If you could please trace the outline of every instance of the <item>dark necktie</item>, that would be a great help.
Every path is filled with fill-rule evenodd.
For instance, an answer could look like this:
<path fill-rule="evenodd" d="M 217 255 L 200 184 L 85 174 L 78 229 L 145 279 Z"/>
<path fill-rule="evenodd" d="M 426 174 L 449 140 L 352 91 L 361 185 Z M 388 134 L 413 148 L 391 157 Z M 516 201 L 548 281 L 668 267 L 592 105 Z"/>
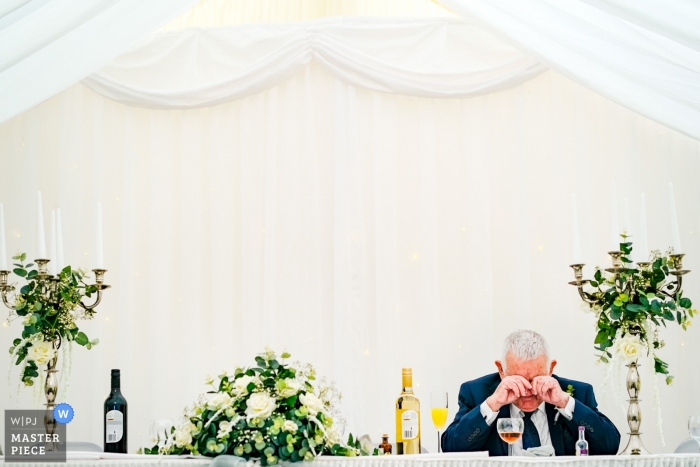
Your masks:
<path fill-rule="evenodd" d="M 531 418 L 535 412 L 524 413 L 524 429 L 522 438 L 523 442 L 523 449 L 525 450 L 532 447 L 540 447 L 541 445 L 539 434 Z"/>

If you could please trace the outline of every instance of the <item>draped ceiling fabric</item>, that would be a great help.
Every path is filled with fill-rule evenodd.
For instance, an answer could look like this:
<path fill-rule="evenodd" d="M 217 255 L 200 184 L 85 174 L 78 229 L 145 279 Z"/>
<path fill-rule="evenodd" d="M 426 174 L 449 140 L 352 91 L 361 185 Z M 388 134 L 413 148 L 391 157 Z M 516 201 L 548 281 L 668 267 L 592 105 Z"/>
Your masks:
<path fill-rule="evenodd" d="M 74 84 L 103 65 L 139 40 L 151 33 L 194 4 L 195 0 L 66 0 L 32 0 L 23 4 L 14 4 L 17 8 L 1 12 L 0 21 L 0 122 L 17 115 Z"/>
<path fill-rule="evenodd" d="M 686 0 L 637 2 L 633 0 L 593 1 L 589 5 L 580 0 L 440 0 L 440 3 L 464 18 L 475 20 L 558 72 L 604 96 L 656 121 L 682 132 L 696 139 L 700 139 L 700 51 L 697 40 L 700 21 L 700 3 Z M 650 22 L 656 23 L 649 30 L 643 26 Z M 603 10 L 591 5 L 601 4 L 607 7 Z"/>
<path fill-rule="evenodd" d="M 209 0 L 164 26 L 168 32 L 147 39 L 96 72 L 87 82 L 101 92 L 127 93 L 127 99 L 160 100 L 179 109 L 124 105 L 79 83 L 0 125 L 0 200 L 4 205 L 9 252 L 34 252 L 36 190 L 42 189 L 45 209 L 62 208 L 66 260 L 73 265 L 92 268 L 94 202 L 103 201 L 108 290 L 95 321 L 81 323 L 81 330 L 102 342 L 90 351 L 75 348 L 70 382 L 60 383 L 77 415 L 70 428 L 71 440 L 101 442 L 103 401 L 109 390 L 109 369 L 122 368 L 124 392 L 130 404 L 130 447 L 146 444 L 150 419 L 177 418 L 203 389 L 203 376 L 247 364 L 266 345 L 289 350 L 297 360 L 312 362 L 344 392 L 343 413 L 353 434 L 393 432 L 393 402 L 400 384 L 398 367 L 413 366 L 417 391 L 428 409 L 431 391 L 450 391 L 450 418 L 457 410 L 457 391 L 461 382 L 492 371 L 504 335 L 520 326 L 538 329 L 548 337 L 561 374 L 593 383 L 620 431 L 625 432 L 624 404 L 600 391 L 604 370 L 593 363 L 593 316 L 582 311 L 571 281 L 571 193 L 576 191 L 585 271 L 609 263 L 612 178 L 616 180 L 621 219 L 628 218 L 632 234 L 640 230 L 640 193 L 646 193 L 649 247 L 665 249 L 670 243 L 667 181 L 674 181 L 682 244 L 688 269 L 686 294 L 697 300 L 700 290 L 695 263 L 700 255 L 699 141 L 634 112 L 550 69 L 508 89 L 481 95 L 449 77 L 449 69 L 473 78 L 496 76 L 500 69 L 532 63 L 532 54 L 476 28 L 479 17 L 458 24 L 431 6 L 432 19 L 358 19 L 310 21 L 306 33 L 288 23 L 276 37 L 265 24 L 254 34 L 245 26 L 229 37 L 230 23 L 284 21 L 272 6 L 284 3 L 293 20 L 318 20 L 325 3 L 314 0 L 249 0 L 247 13 L 211 13 L 228 2 Z M 667 446 L 661 445 L 652 408 L 654 388 L 647 363 L 642 366 L 645 444 L 654 452 L 668 452 L 687 435 L 687 414 L 699 412 L 697 358 L 700 348 L 697 325 L 685 333 L 676 328 L 663 329 L 664 355 L 677 379 L 670 388 L 660 383 Z M 268 79 L 265 91 L 251 86 L 242 93 L 244 71 L 269 63 L 224 57 L 228 82 L 213 68 L 200 77 L 167 49 L 170 45 L 193 53 L 195 44 L 239 44 L 247 37 L 286 44 L 298 60 L 314 55 L 307 65 L 288 68 L 288 80 Z M 355 33 L 377 25 L 420 32 L 425 40 L 400 63 L 386 59 L 391 42 L 370 48 Z M 136 83 L 126 64 L 151 67 L 136 51 L 160 43 L 158 69 L 182 69 L 183 76 L 168 77 L 159 96 L 150 82 Z M 17 368 L 0 358 L 0 371 L 12 374 L 12 386 L 0 385 L 0 398 L 9 408 L 39 406 L 40 389 L 17 388 Z M 203 85 L 216 96 L 238 97 L 218 105 L 197 108 L 182 91 L 200 90 Z M 496 57 L 447 60 L 462 47 L 472 52 L 479 39 Z M 376 12 L 357 7 L 378 2 L 344 0 L 327 3 L 366 17 Z M 9 348 L 22 323 L 0 326 L 0 348 Z M 431 58 L 429 72 L 422 75 L 411 53 L 424 57 L 443 44 L 446 49 Z M 435 433 L 427 415 L 422 426 L 426 448 L 435 452 Z M 692 45 L 693 30 L 677 30 L 676 39 Z M 404 7 L 418 2 L 391 1 L 397 17 Z M 633 16 L 643 26 L 645 2 Z M 264 51 L 265 43 L 253 40 L 249 50 Z M 393 94 L 397 86 L 417 96 Z M 221 29 L 176 31 L 212 25 Z M 197 51 L 204 56 L 222 58 L 214 51 Z"/>

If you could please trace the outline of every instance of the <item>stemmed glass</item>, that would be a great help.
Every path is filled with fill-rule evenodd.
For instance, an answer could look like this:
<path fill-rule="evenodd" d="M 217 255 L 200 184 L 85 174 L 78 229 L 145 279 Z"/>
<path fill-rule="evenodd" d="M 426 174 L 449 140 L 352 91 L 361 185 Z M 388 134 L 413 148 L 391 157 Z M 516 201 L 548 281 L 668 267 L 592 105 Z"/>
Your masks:
<path fill-rule="evenodd" d="M 174 425 L 171 420 L 163 419 L 153 420 L 152 419 L 149 431 L 150 436 L 153 443 L 157 444 L 159 448 L 163 447 L 171 436 L 171 431 Z"/>
<path fill-rule="evenodd" d="M 497 421 L 497 431 L 502 440 L 509 444 L 515 443 L 522 435 L 524 428 L 524 422 L 522 418 L 499 418 Z"/>
<path fill-rule="evenodd" d="M 700 446 L 700 416 L 690 416 L 688 423 L 688 427 L 690 435 L 694 438 Z"/>
<path fill-rule="evenodd" d="M 443 429 L 447 419 L 448 413 L 448 396 L 447 392 L 431 392 L 431 412 L 432 420 L 438 434 L 438 453 L 442 452 L 440 432 Z"/>

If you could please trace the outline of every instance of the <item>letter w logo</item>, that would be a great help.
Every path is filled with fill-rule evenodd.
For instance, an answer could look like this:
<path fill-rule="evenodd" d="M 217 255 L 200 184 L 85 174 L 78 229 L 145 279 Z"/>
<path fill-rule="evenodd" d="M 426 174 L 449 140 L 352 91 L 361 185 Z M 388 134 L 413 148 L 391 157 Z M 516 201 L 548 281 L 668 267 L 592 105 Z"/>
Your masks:
<path fill-rule="evenodd" d="M 67 410 L 58 410 L 59 417 L 63 419 L 67 418 L 69 413 L 69 411 Z"/>

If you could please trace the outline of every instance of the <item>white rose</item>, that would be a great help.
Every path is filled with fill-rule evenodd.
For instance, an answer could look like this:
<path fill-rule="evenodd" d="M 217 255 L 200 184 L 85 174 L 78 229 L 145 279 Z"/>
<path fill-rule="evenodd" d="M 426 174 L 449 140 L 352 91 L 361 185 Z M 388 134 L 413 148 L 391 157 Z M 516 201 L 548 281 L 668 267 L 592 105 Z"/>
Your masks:
<path fill-rule="evenodd" d="M 256 418 L 261 419 L 267 419 L 277 407 L 274 399 L 264 392 L 257 393 L 254 393 L 248 398 L 246 412 L 247 418 L 250 419 Z"/>
<path fill-rule="evenodd" d="M 282 428 L 283 431 L 289 432 L 293 434 L 294 433 L 298 430 L 298 426 L 294 421 L 290 420 L 286 420 L 283 425 Z"/>
<path fill-rule="evenodd" d="M 288 378 L 284 380 L 285 388 L 279 391 L 280 398 L 285 399 L 293 396 L 299 392 L 301 388 L 301 383 L 293 379 Z"/>
<path fill-rule="evenodd" d="M 247 388 L 250 383 L 254 383 L 257 384 L 258 378 L 250 376 L 244 375 L 234 380 L 231 391 L 235 395 L 244 395 L 249 393 Z"/>
<path fill-rule="evenodd" d="M 175 442 L 177 446 L 181 447 L 185 447 L 192 444 L 192 436 L 190 431 L 189 426 L 182 426 L 175 430 L 174 436 Z"/>
<path fill-rule="evenodd" d="M 300 395 L 299 399 L 304 406 L 308 409 L 310 415 L 314 416 L 321 412 L 321 413 L 325 412 L 325 407 L 322 401 L 314 394 L 310 393 Z"/>
<path fill-rule="evenodd" d="M 51 343 L 43 341 L 35 341 L 29 349 L 27 359 L 34 361 L 38 365 L 46 365 L 51 360 L 55 357 L 56 353 Z"/>
<path fill-rule="evenodd" d="M 232 431 L 232 424 L 227 421 L 223 421 L 219 423 L 219 432 L 218 430 L 217 438 L 222 438 L 227 435 Z"/>
<path fill-rule="evenodd" d="M 210 410 L 216 411 L 225 407 L 229 406 L 232 400 L 230 396 L 226 393 L 217 393 L 212 399 L 207 402 L 207 408 Z"/>
<path fill-rule="evenodd" d="M 335 427 L 331 427 L 326 429 L 326 435 L 325 437 L 326 441 L 326 445 L 330 447 L 341 442 L 341 436 L 340 434 Z"/>
<path fill-rule="evenodd" d="M 638 335 L 632 335 L 628 333 L 623 337 L 619 338 L 616 342 L 615 347 L 615 351 L 625 363 L 630 363 L 640 357 L 643 349 L 643 345 Z"/>

